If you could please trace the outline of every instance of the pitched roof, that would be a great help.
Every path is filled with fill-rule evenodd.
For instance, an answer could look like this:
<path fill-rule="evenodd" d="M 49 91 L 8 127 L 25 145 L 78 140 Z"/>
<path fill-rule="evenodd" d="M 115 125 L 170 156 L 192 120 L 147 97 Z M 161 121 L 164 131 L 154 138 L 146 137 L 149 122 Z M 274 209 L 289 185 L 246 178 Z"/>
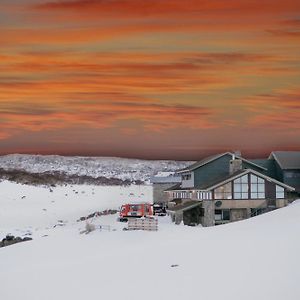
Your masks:
<path fill-rule="evenodd" d="M 265 158 L 266 159 L 250 159 L 250 161 L 263 167 L 266 168 L 266 171 L 262 172 L 266 175 L 276 179 L 280 179 L 276 171 L 276 167 L 275 162 L 273 159 L 269 159 Z"/>
<path fill-rule="evenodd" d="M 176 171 L 176 173 L 180 173 L 189 172 L 199 168 L 217 159 L 226 155 L 235 156 L 236 158 L 248 163 L 248 164 L 253 165 L 263 170 L 266 170 L 266 168 L 251 161 L 241 157 L 233 153 L 229 152 L 225 152 L 225 153 L 218 154 L 216 155 L 210 156 L 191 165 L 183 169 Z"/>
<path fill-rule="evenodd" d="M 284 170 L 289 169 L 300 169 L 300 151 L 275 151 L 271 153 L 269 159 L 275 159 L 275 161 L 279 164 L 280 168 Z"/>
<path fill-rule="evenodd" d="M 151 177 L 150 180 L 151 183 L 155 183 L 159 184 L 166 183 L 167 184 L 172 183 L 180 183 L 181 181 L 181 176 L 179 175 L 171 174 L 168 176 L 161 176 L 164 174 L 158 174 L 156 175 Z"/>
<path fill-rule="evenodd" d="M 186 201 L 180 204 L 178 204 L 173 207 L 169 207 L 167 210 L 168 212 L 172 212 L 185 211 L 201 205 L 201 201 L 191 200 L 190 201 Z"/>
<path fill-rule="evenodd" d="M 164 192 L 176 190 L 180 190 L 181 188 L 181 183 L 179 183 L 169 188 L 164 190 Z"/>

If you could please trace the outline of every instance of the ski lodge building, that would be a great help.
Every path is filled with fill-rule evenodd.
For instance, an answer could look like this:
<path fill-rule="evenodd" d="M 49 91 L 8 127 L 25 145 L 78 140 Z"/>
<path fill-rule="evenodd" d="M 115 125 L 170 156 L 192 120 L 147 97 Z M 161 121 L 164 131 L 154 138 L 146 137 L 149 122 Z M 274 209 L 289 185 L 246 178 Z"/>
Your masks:
<path fill-rule="evenodd" d="M 251 160 L 243 158 L 240 153 L 235 153 L 227 152 L 217 155 L 211 156 L 193 164 L 185 169 L 179 170 L 176 173 L 181 176 L 181 181 L 164 191 L 167 197 L 168 211 L 174 222 L 178 224 L 182 221 L 187 225 L 192 225 L 201 224 L 204 226 L 212 226 L 245 219 L 277 208 L 283 207 L 300 192 L 300 152 L 272 152 L 268 159 L 253 159 Z"/>

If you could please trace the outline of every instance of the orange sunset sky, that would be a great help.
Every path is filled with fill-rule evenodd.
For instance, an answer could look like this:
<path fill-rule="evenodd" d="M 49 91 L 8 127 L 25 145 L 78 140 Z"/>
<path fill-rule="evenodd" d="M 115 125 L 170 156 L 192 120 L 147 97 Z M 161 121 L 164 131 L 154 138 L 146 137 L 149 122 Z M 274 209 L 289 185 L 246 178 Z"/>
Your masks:
<path fill-rule="evenodd" d="M 300 0 L 228 0 L 224 1 L 202 0 L 74 0 L 0 0 L 0 154 L 11 153 L 30 153 L 80 155 L 99 155 L 150 158 L 162 158 L 192 160 L 208 154 L 239 148 L 247 156 L 263 156 L 272 150 L 300 150 Z"/>

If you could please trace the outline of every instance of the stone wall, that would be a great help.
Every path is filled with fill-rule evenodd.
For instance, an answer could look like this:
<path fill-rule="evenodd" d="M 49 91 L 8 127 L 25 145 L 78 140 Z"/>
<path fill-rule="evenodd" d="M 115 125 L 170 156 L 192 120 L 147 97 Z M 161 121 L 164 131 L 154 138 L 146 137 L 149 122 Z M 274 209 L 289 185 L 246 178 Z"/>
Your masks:
<path fill-rule="evenodd" d="M 215 210 L 214 201 L 210 200 L 203 200 L 202 205 L 202 207 L 204 214 L 203 218 L 202 216 L 201 224 L 205 227 L 214 226 L 215 224 Z"/>

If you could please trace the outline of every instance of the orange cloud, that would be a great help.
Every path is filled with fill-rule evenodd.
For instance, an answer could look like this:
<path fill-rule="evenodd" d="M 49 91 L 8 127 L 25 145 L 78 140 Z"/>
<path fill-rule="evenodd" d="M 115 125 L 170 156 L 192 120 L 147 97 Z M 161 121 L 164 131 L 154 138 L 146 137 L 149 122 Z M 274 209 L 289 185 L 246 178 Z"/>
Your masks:
<path fill-rule="evenodd" d="M 225 2 L 220 0 L 215 1 L 199 0 L 191 0 L 187 3 L 179 0 L 168 0 L 164 1 L 156 0 L 149 0 L 146 2 L 142 2 L 138 0 L 114 0 L 110 1 L 96 0 L 80 0 L 66 1 L 58 1 L 48 2 L 35 6 L 35 8 L 48 11 L 51 10 L 61 10 L 85 12 L 100 13 L 104 15 L 109 14 L 119 14 L 133 16 L 174 15 L 172 14 L 197 13 L 201 13 L 214 12 L 223 14 L 227 12 L 228 14 L 235 13 L 254 13 L 269 12 L 269 13 L 290 11 L 293 9 L 300 8 L 300 4 L 292 0 L 288 0 L 283 3 L 280 1 L 276 1 L 266 0 L 263 2 L 256 0 L 246 0 L 242 1 L 234 0 L 229 0 Z"/>
<path fill-rule="evenodd" d="M 215 126 L 209 119 L 214 113 L 211 109 L 184 105 L 164 105 L 156 103 L 142 103 L 142 98 L 140 101 L 130 102 L 110 102 L 92 101 L 88 104 L 84 101 L 69 101 L 59 108 L 54 105 L 46 104 L 38 104 L 12 103 L 9 105 L 4 102 L 0 102 L 0 109 L 1 129 L 8 133 L 5 137 L 11 132 L 14 134 L 20 130 L 36 131 L 53 130 L 78 126 L 96 128 L 104 128 L 115 127 L 119 121 L 125 121 L 136 120 L 140 120 L 142 126 L 146 129 L 151 129 L 157 131 L 162 131 L 179 126 L 183 128 L 210 128 Z M 125 131 L 133 128 L 125 127 Z M 183 125 L 181 120 L 185 120 Z"/>
<path fill-rule="evenodd" d="M 300 130 L 300 124 L 299 120 L 300 116 L 300 90 L 296 90 L 286 91 L 282 91 L 276 92 L 272 94 L 266 94 L 258 95 L 249 99 L 245 101 L 245 105 L 251 113 L 248 125 L 261 128 L 265 127 L 274 128 L 286 131 L 287 130 Z"/>
<path fill-rule="evenodd" d="M 142 131 L 159 139 L 164 135 L 176 132 L 172 137 L 175 141 L 178 130 L 187 133 L 186 139 L 194 140 L 194 132 L 205 132 L 206 139 L 212 146 L 216 141 L 225 149 L 231 131 L 241 141 L 246 130 L 261 129 L 270 126 L 283 128 L 275 139 L 286 141 L 284 133 L 289 130 L 294 132 L 295 137 L 299 136 L 299 128 L 295 120 L 299 119 L 299 90 L 294 88 L 299 82 L 299 20 L 300 2 L 292 0 L 283 1 L 233 0 L 224 1 L 192 0 L 185 2 L 181 0 L 149 0 L 145 1 L 133 0 L 29 1 L 14 0 L 0 4 L 1 19 L 0 38 L 0 137 L 2 145 L 8 137 L 13 137 L 22 131 L 38 136 L 44 133 L 60 136 L 62 144 L 64 132 L 82 128 L 87 132 L 110 132 L 113 140 L 117 141 L 124 135 L 134 139 Z M 262 133 L 260 142 L 264 140 L 266 135 Z M 289 115 L 294 119 L 288 123 Z M 176 144 L 173 140 L 169 147 Z"/>

